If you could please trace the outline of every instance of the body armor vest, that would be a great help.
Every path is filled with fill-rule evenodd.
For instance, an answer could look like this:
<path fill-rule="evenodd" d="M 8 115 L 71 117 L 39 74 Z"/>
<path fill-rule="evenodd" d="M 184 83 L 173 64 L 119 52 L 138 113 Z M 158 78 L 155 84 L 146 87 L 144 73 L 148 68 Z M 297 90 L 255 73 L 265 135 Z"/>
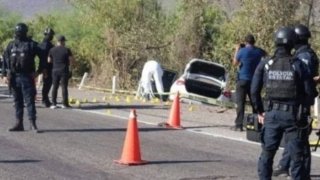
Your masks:
<path fill-rule="evenodd" d="M 10 63 L 11 71 L 15 73 L 28 73 L 32 71 L 32 65 L 33 67 L 32 59 L 30 56 L 31 49 L 30 47 L 30 43 L 26 42 L 21 42 L 19 43 L 13 43 L 13 45 L 10 52 Z"/>
<path fill-rule="evenodd" d="M 316 63 L 320 62 L 315 52 L 309 47 L 305 45 L 306 46 L 304 46 L 296 51 L 296 54 L 299 59 L 308 66 L 308 72 L 309 70 L 312 76 L 317 76 L 318 72 L 318 69 L 316 69 Z"/>
<path fill-rule="evenodd" d="M 266 71 L 266 96 L 271 100 L 289 100 L 296 99 L 297 93 L 296 76 L 292 62 L 291 57 L 284 57 L 282 58 L 278 58 L 274 60 L 270 60 L 266 63 L 265 67 Z"/>

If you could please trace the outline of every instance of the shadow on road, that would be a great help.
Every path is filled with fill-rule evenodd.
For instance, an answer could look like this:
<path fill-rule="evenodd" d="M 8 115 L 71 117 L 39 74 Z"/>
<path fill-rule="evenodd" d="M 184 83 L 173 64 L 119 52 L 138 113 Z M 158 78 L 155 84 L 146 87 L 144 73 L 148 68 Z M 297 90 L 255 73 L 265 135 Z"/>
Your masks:
<path fill-rule="evenodd" d="M 0 160 L 0 163 L 31 163 L 42 162 L 40 160 Z"/>
<path fill-rule="evenodd" d="M 96 129 L 43 129 L 42 128 L 41 133 L 51 133 L 68 132 L 106 132 L 121 131 L 125 131 L 128 129 L 124 128 L 98 128 Z M 161 128 L 139 128 L 139 132 L 159 131 L 166 131 L 171 129 Z"/>
<path fill-rule="evenodd" d="M 132 109 L 130 108 L 139 109 L 168 109 L 168 107 L 152 105 L 86 105 L 82 106 L 78 109 L 86 110 L 90 110 L 105 109 Z"/>
<path fill-rule="evenodd" d="M 198 177 L 184 178 L 178 180 L 212 180 L 227 179 L 236 179 L 239 177 L 235 176 L 206 176 L 202 177 Z"/>
<path fill-rule="evenodd" d="M 148 161 L 148 164 L 176 164 L 180 163 L 178 164 L 183 163 L 204 163 L 208 162 L 206 163 L 215 162 L 221 162 L 221 160 L 184 160 L 178 161 L 180 160 L 169 161 L 169 160 L 167 161 Z"/>
<path fill-rule="evenodd" d="M 227 128 L 232 126 L 228 125 L 208 125 L 206 126 L 197 126 L 183 127 L 186 129 L 191 129 L 206 128 L 219 128 L 223 127 Z"/>

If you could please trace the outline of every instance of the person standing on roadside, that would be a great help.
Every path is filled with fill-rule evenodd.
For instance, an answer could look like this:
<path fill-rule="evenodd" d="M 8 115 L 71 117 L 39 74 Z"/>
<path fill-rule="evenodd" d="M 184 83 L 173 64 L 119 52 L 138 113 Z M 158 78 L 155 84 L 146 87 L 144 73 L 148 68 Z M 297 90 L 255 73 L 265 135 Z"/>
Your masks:
<path fill-rule="evenodd" d="M 51 103 L 48 95 L 52 85 L 52 64 L 50 63 L 48 63 L 48 58 L 49 50 L 55 46 L 51 42 L 55 33 L 53 29 L 49 28 L 46 28 L 44 32 L 44 37 L 43 41 L 39 44 L 39 48 L 41 49 L 40 66 L 39 71 L 38 73 L 43 75 L 43 79 L 42 98 L 42 104 L 43 102 L 44 106 L 49 107 L 51 106 Z"/>
<path fill-rule="evenodd" d="M 235 126 L 231 127 L 231 130 L 236 131 L 243 131 L 243 122 L 245 110 L 245 106 L 246 96 L 248 95 L 251 103 L 250 90 L 250 86 L 251 82 L 254 72 L 262 57 L 266 56 L 266 52 L 260 48 L 255 46 L 255 39 L 252 34 L 248 34 L 245 38 L 245 44 L 241 44 L 237 46 L 234 56 L 233 63 L 234 66 L 239 66 L 239 69 L 237 77 L 236 88 L 236 102 L 237 106 L 236 111 L 237 115 L 235 121 Z"/>
<path fill-rule="evenodd" d="M 38 132 L 38 128 L 36 124 L 36 114 L 35 97 L 36 93 L 35 82 L 36 73 L 35 68 L 35 56 L 40 57 L 40 51 L 36 42 L 31 39 L 27 37 L 28 27 L 25 23 L 18 23 L 15 27 L 15 35 L 14 40 L 9 43 L 4 53 L 4 58 L 2 75 L 3 75 L 5 83 L 8 83 L 9 89 L 13 95 L 16 118 L 16 122 L 14 126 L 9 129 L 9 131 L 24 131 L 23 118 L 24 112 L 23 114 L 25 103 L 27 108 L 30 124 L 30 129 L 34 131 L 34 132 Z"/>
<path fill-rule="evenodd" d="M 60 82 L 61 83 L 62 93 L 62 108 L 66 108 L 70 107 L 68 100 L 68 83 L 71 72 L 70 73 L 69 67 L 73 62 L 73 56 L 71 50 L 65 46 L 66 39 L 64 35 L 59 35 L 57 38 L 57 46 L 53 48 L 49 51 L 48 59 L 48 63 L 52 63 L 52 76 L 53 80 L 52 99 L 52 104 L 50 108 L 52 109 L 56 109 L 57 107 L 57 93 L 59 86 Z"/>

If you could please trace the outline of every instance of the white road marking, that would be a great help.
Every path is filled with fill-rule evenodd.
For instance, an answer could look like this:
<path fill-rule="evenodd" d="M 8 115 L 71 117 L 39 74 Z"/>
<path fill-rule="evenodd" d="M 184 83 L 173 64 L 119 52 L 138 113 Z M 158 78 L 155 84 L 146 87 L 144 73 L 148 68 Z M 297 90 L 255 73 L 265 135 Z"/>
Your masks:
<path fill-rule="evenodd" d="M 0 97 L 4 97 L 8 98 L 13 97 L 12 95 L 8 95 L 0 94 Z"/>
<path fill-rule="evenodd" d="M 252 144 L 260 146 L 261 144 L 256 142 L 245 140 L 247 139 L 237 138 L 226 136 L 219 134 L 212 133 L 200 131 L 189 129 L 183 129 L 189 132 L 205 135 L 211 136 L 213 137 L 222 138 L 235 141 L 242 142 L 250 144 Z M 100 115 L 112 117 L 117 118 L 123 120 L 128 120 L 128 117 L 125 117 L 117 115 L 108 114 L 101 112 L 96 111 L 88 110 L 73 109 L 71 110 L 82 112 L 87 112 Z M 150 125 L 155 125 L 157 126 L 158 124 L 148 122 L 139 120 L 137 120 L 138 122 Z M 316 157 L 320 157 L 320 154 L 316 153 L 317 152 L 312 152 L 312 156 Z M 280 149 L 283 149 L 281 146 Z"/>
<path fill-rule="evenodd" d="M 247 143 L 257 145 L 261 146 L 259 145 L 261 144 L 256 142 L 245 140 L 247 139 L 235 138 L 231 137 L 222 135 L 220 134 L 209 133 L 209 132 L 198 131 L 190 129 L 185 129 L 186 131 L 199 134 L 206 135 L 219 138 L 222 138 L 235 141 Z M 70 110 L 81 112 L 87 112 L 100 115 L 112 117 L 117 118 L 123 120 L 128 120 L 128 117 L 126 117 L 118 115 L 109 114 L 101 112 L 89 110 L 73 109 Z M 148 121 L 137 120 L 138 122 L 150 125 L 155 125 L 157 126 L 158 124 L 147 122 Z M 320 157 L 320 154 L 316 154 L 315 152 L 312 152 L 312 156 L 316 157 Z M 10 95 L 0 94 L 0 97 L 11 97 Z M 282 149 L 284 148 L 279 148 Z"/>

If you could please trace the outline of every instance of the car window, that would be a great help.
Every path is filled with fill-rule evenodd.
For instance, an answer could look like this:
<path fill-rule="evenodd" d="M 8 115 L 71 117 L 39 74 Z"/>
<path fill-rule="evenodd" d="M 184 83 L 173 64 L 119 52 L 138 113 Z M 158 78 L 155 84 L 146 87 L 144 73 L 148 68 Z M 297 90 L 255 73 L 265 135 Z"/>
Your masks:
<path fill-rule="evenodd" d="M 189 72 L 190 73 L 203 75 L 213 77 L 220 80 L 225 81 L 225 73 L 226 73 L 224 68 L 216 65 L 215 64 L 211 64 L 198 61 L 194 62 L 193 62 L 190 67 Z"/>

